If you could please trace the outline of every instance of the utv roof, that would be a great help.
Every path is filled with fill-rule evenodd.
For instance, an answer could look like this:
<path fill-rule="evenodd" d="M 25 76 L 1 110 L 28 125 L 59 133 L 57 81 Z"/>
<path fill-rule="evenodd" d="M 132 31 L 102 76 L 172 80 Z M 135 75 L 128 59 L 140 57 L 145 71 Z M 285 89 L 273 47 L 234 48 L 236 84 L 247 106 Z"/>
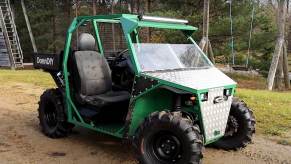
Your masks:
<path fill-rule="evenodd" d="M 121 23 L 123 27 L 124 30 L 129 33 L 131 32 L 138 27 L 151 27 L 156 28 L 173 29 L 186 31 L 189 34 L 191 34 L 199 28 L 197 28 L 186 24 L 189 22 L 187 20 L 175 19 L 160 17 L 147 16 L 130 14 L 114 14 L 112 15 L 106 15 L 86 16 L 82 16 L 76 17 L 74 22 L 75 22 L 77 26 L 84 23 L 88 21 L 92 21 L 96 23 Z M 70 29 L 73 30 L 75 29 Z"/>

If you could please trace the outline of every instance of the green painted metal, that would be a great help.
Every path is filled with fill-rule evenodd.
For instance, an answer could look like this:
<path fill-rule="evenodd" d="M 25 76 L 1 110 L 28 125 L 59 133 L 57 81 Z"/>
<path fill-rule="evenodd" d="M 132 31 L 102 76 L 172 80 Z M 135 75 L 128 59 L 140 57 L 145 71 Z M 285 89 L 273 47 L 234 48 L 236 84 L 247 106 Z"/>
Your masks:
<path fill-rule="evenodd" d="M 122 17 L 120 20 L 123 28 L 124 33 L 130 34 L 131 32 L 135 30 L 138 26 L 137 20 L 133 19 L 133 20 L 126 17 Z"/>
<path fill-rule="evenodd" d="M 136 100 L 141 97 L 145 95 L 146 94 L 147 94 L 152 91 L 162 86 L 163 85 L 159 84 L 156 85 L 151 88 L 146 90 L 137 96 L 131 98 L 134 100 Z"/>
<path fill-rule="evenodd" d="M 137 76 L 138 74 L 139 76 L 139 72 L 141 72 L 140 66 L 138 62 L 135 50 L 132 43 L 133 43 L 131 36 L 131 32 L 134 31 L 135 27 L 136 28 L 138 27 L 128 19 L 126 18 L 121 18 L 122 26 L 123 31 L 125 36 L 126 42 L 127 40 L 128 49 L 131 55 L 130 56 L 131 60 L 133 64 L 134 70 Z"/>
<path fill-rule="evenodd" d="M 101 39 L 100 38 L 98 26 L 97 21 L 93 21 L 95 20 L 91 21 L 93 22 L 93 26 L 95 31 L 95 33 L 97 40 L 98 49 L 103 56 L 104 56 L 104 51 L 102 45 Z"/>
<path fill-rule="evenodd" d="M 144 120 L 144 119 L 152 113 L 156 111 L 162 111 L 169 110 L 171 109 L 173 105 L 172 100 L 173 100 L 173 96 L 172 92 L 166 90 L 154 89 L 141 96 L 137 98 L 134 105 L 134 109 L 132 114 L 132 118 L 129 130 L 129 135 L 132 136 L 134 135 L 138 127 Z"/>
<path fill-rule="evenodd" d="M 185 31 L 192 31 L 189 33 L 193 33 L 197 28 L 187 25 L 179 25 L 177 24 L 165 23 L 147 22 L 139 21 L 137 15 L 123 14 L 116 14 L 114 15 L 108 15 L 88 16 L 84 16 L 76 17 L 71 24 L 68 30 L 67 35 L 64 53 L 63 68 L 64 77 L 65 85 L 65 102 L 68 115 L 68 121 L 75 124 L 101 132 L 119 137 L 121 137 L 122 129 L 124 128 L 120 128 L 117 133 L 110 132 L 109 128 L 99 127 L 93 124 L 89 124 L 84 121 L 79 112 L 77 108 L 72 100 L 70 90 L 69 76 L 68 67 L 68 60 L 72 37 L 72 33 L 81 25 L 85 22 L 92 22 L 97 40 L 98 48 L 101 54 L 104 55 L 104 53 L 99 33 L 98 27 L 98 23 L 121 23 L 131 56 L 130 56 L 133 63 L 136 75 L 139 75 L 141 71 L 137 60 L 135 51 L 132 42 L 131 34 L 133 31 L 136 35 L 136 40 L 138 43 L 137 27 L 149 27 L 164 28 L 168 28 L 177 29 Z M 139 97 L 136 102 L 139 107 L 142 101 Z"/>
<path fill-rule="evenodd" d="M 169 86 L 190 92 L 198 96 L 198 104 L 192 108 L 182 109 L 191 112 L 197 113 L 202 126 L 202 130 L 205 135 L 203 128 L 202 115 L 200 111 L 201 99 L 200 94 L 204 92 L 208 92 L 208 89 L 201 90 L 197 90 L 174 83 L 156 78 L 142 73 L 136 55 L 131 34 L 133 34 L 137 43 L 139 43 L 138 30 L 141 27 L 148 27 L 168 29 L 181 30 L 188 38 L 191 42 L 195 44 L 195 42 L 191 36 L 193 32 L 197 30 L 197 28 L 188 25 L 158 22 L 140 21 L 137 15 L 123 14 L 117 14 L 113 15 L 83 16 L 75 18 L 67 31 L 67 37 L 64 51 L 63 70 L 65 85 L 65 103 L 68 115 L 68 121 L 74 124 L 100 132 L 115 136 L 121 138 L 124 136 L 125 130 L 125 125 L 116 125 L 112 124 L 104 125 L 96 125 L 93 123 L 89 123 L 85 122 L 71 98 L 68 67 L 68 60 L 72 37 L 72 33 L 81 25 L 85 22 L 92 22 L 97 40 L 98 49 L 103 56 L 104 52 L 101 41 L 98 28 L 98 23 L 120 23 L 127 43 L 132 63 L 134 67 L 135 75 L 138 76 L 143 76 L 157 80 L 159 84 L 145 91 L 139 95 L 131 98 L 130 102 L 134 102 L 132 115 L 129 127 L 129 135 L 132 136 L 135 134 L 136 130 L 142 121 L 153 112 L 157 111 L 170 110 L 172 106 L 173 93 L 164 89 L 156 89 L 163 85 Z M 235 85 L 223 86 L 226 88 L 232 88 L 232 94 L 235 90 Z"/>
<path fill-rule="evenodd" d="M 114 136 L 119 138 L 123 138 L 124 131 L 124 127 L 125 128 L 123 124 L 111 124 L 107 125 L 109 124 L 104 125 L 104 124 L 96 126 L 93 124 L 82 123 L 78 121 L 74 120 L 70 122 L 72 123 L 79 126 L 86 128 L 102 133 Z"/>
<path fill-rule="evenodd" d="M 136 43 L 140 43 L 137 29 L 136 28 L 133 32 L 133 35 L 134 33 Z"/>
<path fill-rule="evenodd" d="M 136 53 L 134 47 L 132 43 L 132 39 L 130 35 L 131 34 L 125 34 L 125 38 L 127 42 L 128 45 L 128 49 L 131 55 L 130 54 L 131 62 L 132 60 L 134 70 L 136 75 L 140 75 L 139 74 L 141 71 L 140 65 L 137 59 L 137 56 L 135 55 Z"/>
<path fill-rule="evenodd" d="M 181 109 L 184 110 L 188 112 L 192 112 L 196 114 L 198 114 L 199 120 L 199 122 L 201 126 L 201 131 L 202 131 L 204 135 L 203 136 L 205 137 L 204 125 L 202 119 L 202 114 L 200 108 L 202 102 L 201 99 L 201 94 L 204 93 L 208 92 L 208 89 L 196 90 L 174 83 L 168 82 L 170 81 L 165 81 L 157 78 L 151 77 L 147 75 L 141 74 L 144 76 L 155 79 L 155 80 L 159 81 L 159 84 L 136 97 L 133 99 L 136 99 L 135 104 L 135 105 L 132 116 L 132 121 L 130 129 L 130 135 L 134 135 L 135 130 L 138 126 L 143 120 L 146 117 L 151 113 L 156 111 L 169 110 L 172 106 L 171 102 L 173 101 L 172 93 L 168 91 L 164 90 L 158 90 L 156 89 L 162 86 L 162 85 L 171 86 L 171 87 L 187 91 L 196 95 L 198 99 L 196 103 L 199 103 L 192 108 L 185 108 Z M 226 86 L 217 86 L 219 87 L 223 87 L 226 89 L 232 89 L 232 94 L 233 96 L 236 85 L 230 85 Z M 210 144 L 216 141 L 224 135 L 216 135 L 218 136 L 214 139 L 210 141 L 205 142 L 205 145 Z M 155 107 L 151 105 L 157 105 L 160 107 Z M 167 93 L 163 95 L 166 91 Z M 158 102 L 157 104 L 157 100 L 159 100 Z"/>
<path fill-rule="evenodd" d="M 65 100 L 66 103 L 65 103 L 68 115 L 68 121 L 71 122 L 73 121 L 73 117 L 72 110 L 73 109 L 77 116 L 79 120 L 83 123 L 85 122 L 83 120 L 76 108 L 73 102 L 72 101 L 70 94 L 70 87 L 68 75 L 69 75 L 67 67 L 67 64 L 69 55 L 70 47 L 71 43 L 72 33 L 75 29 L 75 28 L 78 24 L 77 19 L 74 19 L 69 29 L 67 34 L 67 38 L 65 46 L 64 55 L 63 66 L 63 70 L 65 82 L 65 93 L 66 91 Z"/>

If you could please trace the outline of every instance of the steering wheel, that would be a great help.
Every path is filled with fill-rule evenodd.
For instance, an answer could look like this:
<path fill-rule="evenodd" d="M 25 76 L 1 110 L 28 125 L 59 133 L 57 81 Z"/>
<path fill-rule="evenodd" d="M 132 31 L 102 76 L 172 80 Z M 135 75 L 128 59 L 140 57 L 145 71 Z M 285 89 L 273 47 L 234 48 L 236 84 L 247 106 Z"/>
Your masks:
<path fill-rule="evenodd" d="M 124 54 L 125 56 L 127 51 L 128 53 L 128 49 L 126 49 L 122 51 L 117 54 L 116 58 L 122 58 L 123 56 Z"/>

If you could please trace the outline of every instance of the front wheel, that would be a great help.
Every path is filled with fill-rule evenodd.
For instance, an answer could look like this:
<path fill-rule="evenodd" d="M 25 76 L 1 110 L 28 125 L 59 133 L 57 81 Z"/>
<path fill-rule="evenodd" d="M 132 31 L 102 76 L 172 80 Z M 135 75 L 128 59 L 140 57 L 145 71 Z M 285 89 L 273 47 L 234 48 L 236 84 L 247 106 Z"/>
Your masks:
<path fill-rule="evenodd" d="M 252 141 L 252 137 L 255 132 L 255 119 L 253 115 L 253 112 L 247 106 L 244 102 L 234 97 L 231 107 L 229 116 L 225 133 L 224 137 L 219 140 L 213 144 L 215 147 L 224 149 L 229 150 L 233 149 L 235 150 L 241 148 L 246 147 L 246 145 Z"/>
<path fill-rule="evenodd" d="M 179 112 L 155 112 L 145 119 L 145 120 L 138 129 L 137 134 L 135 141 L 138 157 L 139 162 L 143 164 L 168 164 L 172 163 L 185 164 L 200 164 L 202 157 L 202 150 L 203 146 L 202 137 L 198 126 L 193 125 L 191 120 L 182 117 L 182 114 Z"/>

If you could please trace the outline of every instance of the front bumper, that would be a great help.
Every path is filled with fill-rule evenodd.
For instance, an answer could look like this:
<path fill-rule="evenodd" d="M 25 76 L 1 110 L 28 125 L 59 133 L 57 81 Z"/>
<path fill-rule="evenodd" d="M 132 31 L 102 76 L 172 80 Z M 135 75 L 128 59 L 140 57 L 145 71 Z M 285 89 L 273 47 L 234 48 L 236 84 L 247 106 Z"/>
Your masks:
<path fill-rule="evenodd" d="M 205 142 L 207 144 L 212 142 L 218 139 L 224 135 L 231 106 L 233 96 L 232 95 L 220 102 L 218 103 L 214 100 L 218 97 L 223 97 L 224 87 L 210 89 L 208 89 L 208 101 L 201 102 L 200 108 L 203 127 Z"/>

